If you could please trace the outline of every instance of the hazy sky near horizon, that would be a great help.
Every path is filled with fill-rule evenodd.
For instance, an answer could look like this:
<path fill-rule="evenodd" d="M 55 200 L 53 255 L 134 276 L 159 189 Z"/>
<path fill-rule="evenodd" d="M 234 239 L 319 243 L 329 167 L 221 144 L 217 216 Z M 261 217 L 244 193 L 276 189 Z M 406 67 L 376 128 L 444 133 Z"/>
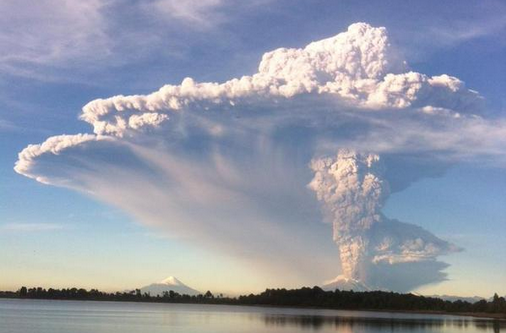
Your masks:
<path fill-rule="evenodd" d="M 258 291 L 268 287 L 292 287 L 318 284 L 340 273 L 338 250 L 332 239 L 331 225 L 318 222 L 319 215 L 301 215 L 290 235 L 308 235 L 294 254 L 295 259 L 326 266 L 322 274 L 295 274 L 287 268 L 286 274 L 266 269 L 251 256 L 230 254 L 222 248 L 187 241 L 184 235 L 177 237 L 139 220 L 139 214 L 125 210 L 123 205 L 66 188 L 46 185 L 15 173 L 13 167 L 19 152 L 29 144 L 41 143 L 50 136 L 94 132 L 89 124 L 78 119 L 82 107 L 92 100 L 118 95 L 148 94 L 167 84 L 179 85 L 187 76 L 198 82 L 220 82 L 256 73 L 263 54 L 281 47 L 304 48 L 307 44 L 344 32 L 351 23 L 362 22 L 387 28 L 389 38 L 406 60 L 411 70 L 431 76 L 446 74 L 457 77 L 484 98 L 484 114 L 498 123 L 504 121 L 506 109 L 506 21 L 506 5 L 500 1 L 340 1 L 258 0 L 245 4 L 229 0 L 174 1 L 170 0 L 138 1 L 98 0 L 83 2 L 71 0 L 30 1 L 21 7 L 18 0 L 0 4 L 0 90 L 0 289 L 18 289 L 21 285 L 55 287 L 79 286 L 115 290 L 137 287 L 174 275 L 194 289 L 233 292 Z M 420 178 L 409 187 L 390 196 L 383 211 L 387 217 L 416 224 L 463 249 L 440 258 L 449 265 L 447 281 L 424 287 L 416 291 L 428 294 L 491 295 L 494 291 L 506 295 L 506 173 L 504 164 L 475 159 L 468 163 L 455 163 L 437 177 Z M 142 197 L 144 189 L 140 186 L 131 190 Z M 309 203 L 304 209 L 315 211 L 316 204 Z M 303 219 L 316 220 L 309 227 Z M 267 231 L 271 236 L 284 229 Z M 293 207 L 294 203 L 283 203 L 282 207 Z"/>

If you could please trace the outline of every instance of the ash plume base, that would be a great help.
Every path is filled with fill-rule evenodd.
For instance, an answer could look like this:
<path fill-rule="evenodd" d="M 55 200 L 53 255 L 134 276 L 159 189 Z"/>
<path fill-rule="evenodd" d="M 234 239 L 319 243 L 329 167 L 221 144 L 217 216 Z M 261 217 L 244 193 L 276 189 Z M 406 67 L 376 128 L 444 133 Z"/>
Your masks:
<path fill-rule="evenodd" d="M 348 291 L 350 290 L 357 291 L 369 291 L 373 290 L 360 281 L 349 278 L 343 275 L 338 275 L 337 277 L 331 280 L 325 281 L 322 286 L 322 290 L 323 289 L 327 291 L 342 290 Z"/>
<path fill-rule="evenodd" d="M 324 157 L 311 160 L 311 167 L 315 174 L 308 187 L 315 192 L 318 200 L 322 203 L 325 220 L 333 225 L 333 238 L 339 249 L 343 273 L 327 285 L 348 289 L 354 287 L 360 290 L 375 289 L 390 289 L 407 291 L 419 286 L 420 278 L 415 279 L 411 278 L 412 284 L 389 283 L 395 279 L 387 272 L 393 270 L 398 272 L 407 271 L 417 271 L 416 276 L 429 276 L 421 284 L 440 282 L 446 278 L 446 274 L 441 271 L 447 266 L 436 261 L 436 257 L 458 251 L 457 247 L 439 238 L 418 226 L 386 218 L 381 212 L 382 207 L 390 194 L 390 183 L 385 179 L 386 167 L 379 154 L 361 153 L 347 149 L 340 149 L 335 157 Z"/>

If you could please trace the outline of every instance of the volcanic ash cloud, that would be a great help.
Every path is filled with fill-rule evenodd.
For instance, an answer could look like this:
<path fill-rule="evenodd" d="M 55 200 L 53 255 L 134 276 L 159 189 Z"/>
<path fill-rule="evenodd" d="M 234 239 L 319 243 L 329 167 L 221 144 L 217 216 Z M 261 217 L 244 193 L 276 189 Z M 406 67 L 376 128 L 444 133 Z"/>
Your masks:
<path fill-rule="evenodd" d="M 16 172 L 46 184 L 70 188 L 120 208 L 148 227 L 188 243 L 265 265 L 277 275 L 306 276 L 303 283 L 315 283 L 342 271 L 343 278 L 373 287 L 406 290 L 445 279 L 445 264 L 436 258 L 456 248 L 419 227 L 387 218 L 380 211 L 389 194 L 404 189 L 419 179 L 441 175 L 451 165 L 462 161 L 504 165 L 506 154 L 506 122 L 499 118 L 489 120 L 482 115 L 483 98 L 457 78 L 447 75 L 428 76 L 411 70 L 390 42 L 386 30 L 358 22 L 336 36 L 311 43 L 303 48 L 280 48 L 263 55 L 257 73 L 220 83 L 198 82 L 188 77 L 179 84 L 169 84 L 148 95 L 118 96 L 92 101 L 83 107 L 80 119 L 92 125 L 93 133 L 54 136 L 40 144 L 30 145 L 21 152 L 15 166 Z M 325 219 L 333 224 L 333 240 L 339 245 L 340 261 L 328 255 L 336 249 L 321 219 L 321 209 Z"/>

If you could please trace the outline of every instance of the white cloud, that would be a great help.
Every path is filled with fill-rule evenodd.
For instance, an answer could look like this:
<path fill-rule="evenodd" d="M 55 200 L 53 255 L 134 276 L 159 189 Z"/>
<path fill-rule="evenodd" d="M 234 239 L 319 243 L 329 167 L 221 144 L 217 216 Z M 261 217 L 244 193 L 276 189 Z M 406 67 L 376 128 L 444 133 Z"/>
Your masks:
<path fill-rule="evenodd" d="M 477 92 L 468 89 L 462 81 L 447 75 L 430 77 L 410 70 L 389 41 L 386 29 L 359 23 L 349 27 L 348 31 L 328 39 L 312 43 L 303 48 L 278 49 L 263 55 L 258 73 L 221 83 L 198 83 L 189 77 L 179 85 L 167 85 L 149 95 L 119 96 L 92 101 L 83 108 L 81 119 L 92 125 L 94 133 L 53 137 L 42 144 L 29 146 L 21 152 L 15 168 L 17 172 L 42 182 L 77 189 L 124 210 L 148 226 L 206 247 L 272 264 L 274 270 L 289 269 L 300 274 L 309 272 L 313 277 L 331 274 L 329 250 L 321 240 L 317 202 L 306 186 L 313 179 L 320 179 L 327 189 L 338 188 L 356 176 L 318 178 L 319 163 L 330 169 L 335 165 L 333 158 L 343 148 L 357 151 L 371 161 L 382 159 L 384 174 L 369 173 L 354 185 L 350 183 L 342 196 L 317 191 L 319 198 L 347 228 L 356 228 L 356 242 L 347 240 L 340 248 L 341 257 L 361 257 L 360 248 L 367 248 L 368 275 L 380 287 L 388 284 L 385 279 L 393 270 L 402 276 L 402 264 L 410 264 L 410 272 L 427 270 L 411 283 L 401 284 L 407 289 L 444 279 L 445 264 L 435 260 L 437 256 L 453 251 L 450 245 L 418 227 L 381 216 L 381 207 L 389 192 L 400 191 L 422 177 L 439 175 L 452 163 L 464 160 L 505 164 L 506 123 L 502 119 L 488 120 L 481 114 L 484 102 Z M 358 202 L 366 188 L 363 184 L 369 184 L 375 199 Z M 345 208 L 338 208 L 343 197 L 358 200 Z M 343 259 L 344 271 L 355 272 Z M 313 181 L 312 188 L 319 189 Z"/>

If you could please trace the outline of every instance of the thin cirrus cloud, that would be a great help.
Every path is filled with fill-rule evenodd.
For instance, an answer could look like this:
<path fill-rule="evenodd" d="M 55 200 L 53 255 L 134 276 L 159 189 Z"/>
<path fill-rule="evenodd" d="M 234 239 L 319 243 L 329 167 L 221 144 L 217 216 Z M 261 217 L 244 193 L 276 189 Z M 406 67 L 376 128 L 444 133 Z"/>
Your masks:
<path fill-rule="evenodd" d="M 257 0 L 246 3 L 235 0 L 187 0 L 183 1 L 173 0 L 156 0 L 143 8 L 149 12 L 158 17 L 167 21 L 177 21 L 186 25 L 185 27 L 201 32 L 201 31 L 215 28 L 223 24 L 234 20 L 243 12 L 264 6 L 273 0 Z"/>
<path fill-rule="evenodd" d="M 0 9 L 3 14 L 0 20 L 0 73 L 28 77 L 46 81 L 73 80 L 79 81 L 81 77 L 104 75 L 105 70 L 151 59 L 157 55 L 164 59 L 172 57 L 190 57 L 188 49 L 209 48 L 207 33 L 214 33 L 213 46 L 227 40 L 251 51 L 251 45 L 241 45 L 241 41 L 250 39 L 244 33 L 243 23 L 250 24 L 252 19 L 260 15 L 273 30 L 279 30 L 280 15 L 297 14 L 285 8 L 282 1 L 260 0 L 247 3 L 231 0 L 187 0 L 183 1 L 165 0 L 136 1 L 102 0 L 79 1 L 75 0 L 30 0 L 21 7 L 18 1 L 8 0 L 0 2 Z M 407 22 L 399 18 L 400 24 L 395 30 L 401 32 L 399 38 L 411 46 L 404 52 L 411 54 L 412 58 L 421 53 L 420 44 L 429 50 L 437 45 L 445 47 L 475 38 L 496 34 L 505 29 L 503 17 L 506 10 L 505 6 L 498 2 L 489 1 L 472 10 L 481 15 L 467 17 L 469 13 L 464 10 L 465 20 L 458 17 L 425 17 L 410 17 Z M 329 10 L 340 12 L 354 11 L 352 4 L 334 8 L 329 5 Z M 326 23 L 331 27 L 333 22 L 327 19 Z M 303 1 L 298 6 L 308 6 Z M 265 4 L 276 3 L 270 7 Z M 375 17 L 370 13 L 365 16 Z"/>
<path fill-rule="evenodd" d="M 219 9 L 223 6 L 226 1 L 222 0 L 189 0 L 185 1 L 169 0 L 158 0 L 149 6 L 158 10 L 157 11 L 158 15 L 163 15 L 170 19 L 176 19 L 181 21 L 187 23 L 197 29 L 207 28 L 212 27 L 226 18 L 220 14 Z"/>
<path fill-rule="evenodd" d="M 46 81 L 75 79 L 76 72 L 93 72 L 100 68 L 125 64 L 146 56 L 148 47 L 150 52 L 155 49 L 174 48 L 180 38 L 176 30 L 167 27 L 166 23 L 175 20 L 179 23 L 189 23 L 185 29 L 202 31 L 211 28 L 223 20 L 218 12 L 223 5 L 222 0 L 188 1 L 180 1 L 160 0 L 141 3 L 134 1 L 128 6 L 118 0 L 92 0 L 88 1 L 66 0 L 62 1 L 56 0 L 27 1 L 21 8 L 18 1 L 8 0 L 0 2 L 0 10 L 3 14 L 0 20 L 0 71 L 11 75 L 35 78 Z M 132 17 L 132 27 L 123 25 L 125 17 Z M 70 68 L 74 69 L 73 76 L 64 71 Z"/>
<path fill-rule="evenodd" d="M 108 52 L 108 38 L 105 30 L 106 22 L 101 10 L 106 3 L 101 0 L 94 0 L 82 2 L 73 0 L 57 1 L 52 0 L 32 1 L 23 4 L 23 9 L 18 1 L 7 0 L 0 3 L 0 9 L 4 14 L 0 22 L 0 38 L 3 46 L 0 55 L 0 63 L 3 70 L 23 69 L 21 65 L 31 64 L 40 66 L 67 62 L 71 59 L 76 60 L 89 56 L 90 51 L 83 55 L 83 50 L 92 49 L 97 58 Z"/>
<path fill-rule="evenodd" d="M 3 132 L 19 131 L 17 130 L 21 129 L 16 125 L 10 121 L 6 120 L 0 118 L 0 133 Z"/>
<path fill-rule="evenodd" d="M 482 37 L 491 36 L 498 36 L 506 30 L 506 21 L 503 19 L 506 14 L 506 5 L 500 1 L 491 0 L 478 4 L 472 4 L 470 8 L 473 14 L 469 15 L 464 19 L 457 17 L 450 21 L 442 20 L 425 30 L 433 38 L 435 38 L 444 44 L 451 45 Z M 506 40 L 502 39 L 503 44 Z"/>
<path fill-rule="evenodd" d="M 0 225 L 0 232 L 15 233 L 23 233 L 42 232 L 49 231 L 62 230 L 66 228 L 62 225 L 58 224 L 46 223 L 9 223 Z"/>
<path fill-rule="evenodd" d="M 46 184 L 70 188 L 122 209 L 153 230 L 226 255 L 237 256 L 275 273 L 288 272 L 322 280 L 341 272 L 338 280 L 352 280 L 370 287 L 407 290 L 446 279 L 446 264 L 438 258 L 461 249 L 417 226 L 386 217 L 381 210 L 390 194 L 401 191 L 419 179 L 441 175 L 454 163 L 465 162 L 505 166 L 506 122 L 502 119 L 487 119 L 483 114 L 483 98 L 457 78 L 448 75 L 430 76 L 412 71 L 389 41 L 387 30 L 358 22 L 334 37 L 312 43 L 303 48 L 280 48 L 264 54 L 257 73 L 221 83 L 197 82 L 188 77 L 179 85 L 166 85 L 150 95 L 119 96 L 91 101 L 83 109 L 80 119 L 92 125 L 94 133 L 55 136 L 38 145 L 31 145 L 20 152 L 15 171 Z M 333 239 L 337 246 L 339 260 L 328 247 L 314 245 L 331 243 Z M 321 233 L 326 227 L 321 221 L 332 224 L 333 232 Z"/>

